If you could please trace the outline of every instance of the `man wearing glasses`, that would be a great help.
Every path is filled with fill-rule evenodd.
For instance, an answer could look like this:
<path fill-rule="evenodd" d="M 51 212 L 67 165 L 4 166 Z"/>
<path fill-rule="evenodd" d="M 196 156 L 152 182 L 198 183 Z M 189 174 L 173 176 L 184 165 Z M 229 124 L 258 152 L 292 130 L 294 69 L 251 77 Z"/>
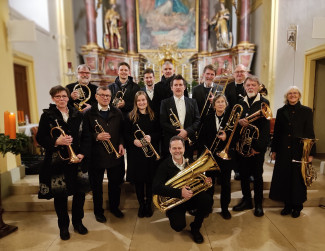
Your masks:
<path fill-rule="evenodd" d="M 85 112 L 83 123 L 81 148 L 85 151 L 86 159 L 86 165 L 88 168 L 90 182 L 93 194 L 94 213 L 97 221 L 102 223 L 106 222 L 106 218 L 104 214 L 103 203 L 103 194 L 102 185 L 105 171 L 106 169 L 108 181 L 109 210 L 115 217 L 122 218 L 124 215 L 119 208 L 120 200 L 121 186 L 125 173 L 123 156 L 125 152 L 123 144 L 123 116 L 121 110 L 109 104 L 112 96 L 108 87 L 100 86 L 97 90 L 95 97 L 98 103 L 93 105 L 89 110 Z M 109 145 L 109 140 L 116 151 L 116 152 L 110 147 L 105 147 Z M 117 157 L 117 153 L 122 157 Z"/>
<path fill-rule="evenodd" d="M 77 106 L 83 100 L 89 96 L 89 89 L 91 93 L 90 98 L 81 108 L 82 110 L 86 110 L 90 108 L 92 103 L 96 102 L 95 95 L 97 87 L 97 86 L 91 83 L 90 82 L 91 78 L 91 74 L 89 66 L 85 64 L 82 64 L 77 67 L 77 82 L 73 83 L 70 84 L 66 86 L 70 92 L 71 94 L 69 100 L 69 104 L 75 107 L 75 103 Z M 81 88 L 79 92 L 77 89 L 73 90 L 77 84 L 79 84 Z M 82 87 L 84 86 L 88 86 L 88 88 Z M 83 93 L 81 93 L 81 90 L 83 90 Z"/>

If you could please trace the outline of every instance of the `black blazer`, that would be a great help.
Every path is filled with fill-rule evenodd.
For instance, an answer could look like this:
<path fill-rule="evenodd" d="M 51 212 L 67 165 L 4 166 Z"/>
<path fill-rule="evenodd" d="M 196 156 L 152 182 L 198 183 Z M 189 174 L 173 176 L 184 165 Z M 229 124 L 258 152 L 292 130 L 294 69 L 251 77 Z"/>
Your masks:
<path fill-rule="evenodd" d="M 235 82 L 232 82 L 227 85 L 224 93 L 228 101 L 229 105 L 230 109 L 231 108 L 236 104 L 237 104 L 242 100 L 245 95 L 246 97 L 246 93 L 245 91 L 243 87 L 243 89 L 239 96 L 237 96 L 236 91 L 236 87 Z"/>

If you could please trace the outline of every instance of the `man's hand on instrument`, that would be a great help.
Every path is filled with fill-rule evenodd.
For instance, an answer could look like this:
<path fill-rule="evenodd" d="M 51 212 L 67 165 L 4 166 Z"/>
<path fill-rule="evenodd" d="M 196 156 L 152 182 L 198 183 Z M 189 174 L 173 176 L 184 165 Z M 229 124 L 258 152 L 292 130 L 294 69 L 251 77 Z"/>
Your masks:
<path fill-rule="evenodd" d="M 86 111 L 90 109 L 91 107 L 91 105 L 87 103 L 83 104 L 86 106 L 83 110 L 84 111 Z"/>
<path fill-rule="evenodd" d="M 259 154 L 260 152 L 255 151 L 252 147 L 251 149 L 251 154 L 248 156 L 253 156 Z"/>
<path fill-rule="evenodd" d="M 207 177 L 205 180 L 205 183 L 210 184 L 212 184 L 212 178 L 211 177 Z"/>
<path fill-rule="evenodd" d="M 225 141 L 227 137 L 226 133 L 224 132 L 226 131 L 220 130 L 217 137 L 223 141 Z"/>
<path fill-rule="evenodd" d="M 122 144 L 120 144 L 119 147 L 119 154 L 123 156 L 125 154 L 125 150 Z"/>
<path fill-rule="evenodd" d="M 110 140 L 111 136 L 109 133 L 105 132 L 102 132 L 97 135 L 97 140 L 102 140 L 100 141 L 107 140 L 105 141 Z"/>
<path fill-rule="evenodd" d="M 138 147 L 142 147 L 142 144 L 140 140 L 136 139 L 134 141 L 134 145 Z"/>
<path fill-rule="evenodd" d="M 84 156 L 83 154 L 78 154 L 77 156 L 79 159 L 79 163 L 83 160 Z"/>
<path fill-rule="evenodd" d="M 79 92 L 76 90 L 71 93 L 71 97 L 74 101 L 75 100 L 79 98 Z"/>
<path fill-rule="evenodd" d="M 248 126 L 249 124 L 248 120 L 245 118 L 239 120 L 239 124 L 244 127 Z"/>
<path fill-rule="evenodd" d="M 212 104 L 214 97 L 214 96 L 215 95 L 211 94 L 208 99 L 210 103 L 211 104 Z"/>
<path fill-rule="evenodd" d="M 183 187 L 181 191 L 182 191 L 182 197 L 186 199 L 190 199 L 193 195 L 193 192 L 191 191 L 189 186 L 184 186 L 186 187 Z"/>
<path fill-rule="evenodd" d="M 66 135 L 64 136 L 61 134 L 57 139 L 55 143 L 55 146 L 60 145 L 71 145 L 73 140 L 73 139 L 70 135 Z"/>
<path fill-rule="evenodd" d="M 186 139 L 188 135 L 186 130 L 184 129 L 176 129 L 178 132 L 179 130 L 179 132 L 178 136 L 183 137 L 181 138 Z"/>
<path fill-rule="evenodd" d="M 310 162 L 310 164 L 313 160 L 313 156 L 309 156 L 308 158 L 308 162 Z"/>
<path fill-rule="evenodd" d="M 123 108 L 125 105 L 125 101 L 122 99 L 120 99 L 117 105 L 117 108 Z"/>
<path fill-rule="evenodd" d="M 151 141 L 151 136 L 149 135 L 145 135 L 144 137 L 147 142 L 150 143 Z"/>
<path fill-rule="evenodd" d="M 271 156 L 271 160 L 275 160 L 276 158 L 276 152 L 272 152 Z"/>

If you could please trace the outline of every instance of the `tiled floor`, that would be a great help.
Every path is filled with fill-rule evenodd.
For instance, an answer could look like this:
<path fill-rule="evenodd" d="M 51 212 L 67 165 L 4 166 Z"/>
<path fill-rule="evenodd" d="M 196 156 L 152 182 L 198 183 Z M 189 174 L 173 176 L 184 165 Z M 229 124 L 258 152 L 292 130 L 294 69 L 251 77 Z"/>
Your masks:
<path fill-rule="evenodd" d="M 307 207 L 303 209 L 301 217 L 294 219 L 290 216 L 280 216 L 280 208 L 265 208 L 265 216 L 260 218 L 255 217 L 252 210 L 241 212 L 232 212 L 232 220 L 224 220 L 217 212 L 213 212 L 205 221 L 201 231 L 205 239 L 204 244 L 195 244 L 192 240 L 188 230 L 177 233 L 170 228 L 168 220 L 163 214 L 156 210 L 152 218 L 138 219 L 137 214 L 137 209 L 124 209 L 125 218 L 119 220 L 106 211 L 108 222 L 104 224 L 96 222 L 91 211 L 87 211 L 83 222 L 90 232 L 86 235 L 82 236 L 74 232 L 70 225 L 71 240 L 65 241 L 60 240 L 55 212 L 7 212 L 3 214 L 5 223 L 18 226 L 18 230 L 10 235 L 0 239 L 0 250 L 31 250 L 35 251 L 42 250 L 116 250 L 175 250 L 179 251 L 186 250 L 293 250 L 325 250 L 325 210 L 318 207 Z M 187 219 L 189 224 L 193 217 L 188 215 Z"/>

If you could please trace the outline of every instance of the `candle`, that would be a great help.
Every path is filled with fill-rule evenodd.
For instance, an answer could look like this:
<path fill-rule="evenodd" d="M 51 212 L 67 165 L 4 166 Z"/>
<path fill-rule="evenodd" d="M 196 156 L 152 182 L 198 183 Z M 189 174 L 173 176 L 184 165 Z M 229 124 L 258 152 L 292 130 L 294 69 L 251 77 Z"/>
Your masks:
<path fill-rule="evenodd" d="M 10 139 L 16 139 L 16 122 L 15 115 L 14 113 L 10 113 L 9 116 L 9 135 Z"/>
<path fill-rule="evenodd" d="M 72 69 L 72 63 L 70 62 L 68 62 L 68 69 Z"/>
<path fill-rule="evenodd" d="M 21 121 L 22 123 L 25 122 L 24 115 L 24 111 L 21 111 Z"/>
<path fill-rule="evenodd" d="M 9 135 L 9 114 L 11 114 L 7 111 L 5 111 L 4 114 L 4 123 L 5 135 Z"/>

